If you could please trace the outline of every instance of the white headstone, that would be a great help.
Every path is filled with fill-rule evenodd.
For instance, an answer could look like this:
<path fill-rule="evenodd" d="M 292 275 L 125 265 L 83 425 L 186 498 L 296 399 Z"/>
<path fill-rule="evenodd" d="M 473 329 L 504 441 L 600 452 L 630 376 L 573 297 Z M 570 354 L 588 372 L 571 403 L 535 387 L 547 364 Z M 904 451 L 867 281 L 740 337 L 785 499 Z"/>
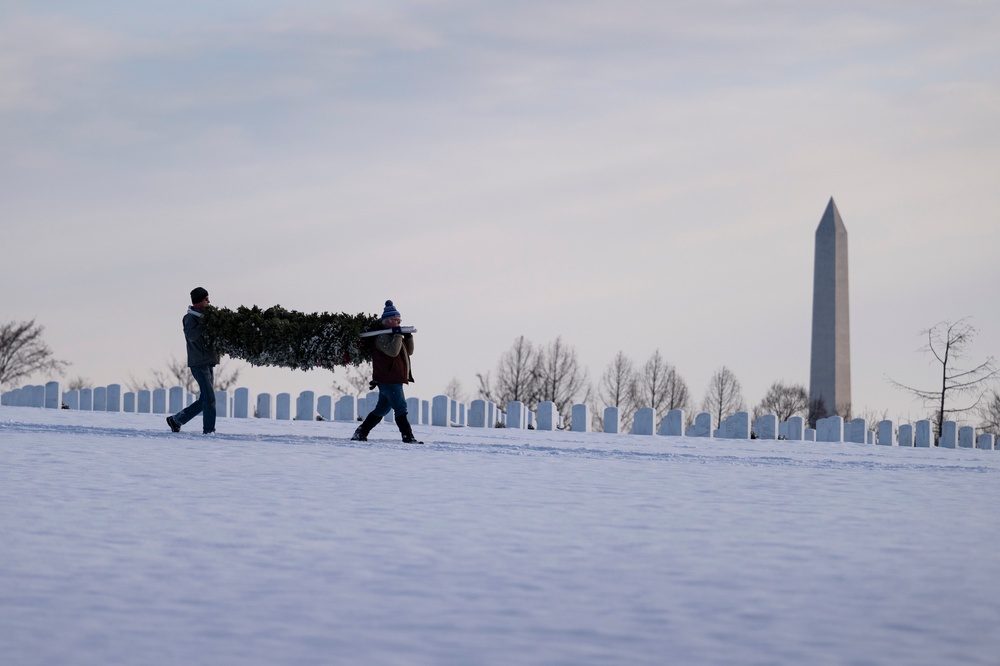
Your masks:
<path fill-rule="evenodd" d="M 127 413 L 134 413 L 136 410 L 136 396 L 135 392 L 129 391 L 124 394 L 123 399 L 123 411 Z"/>
<path fill-rule="evenodd" d="M 778 438 L 778 417 L 773 414 L 768 414 L 760 416 L 756 419 L 755 424 L 754 431 L 758 439 L 765 440 L 774 440 Z"/>
<path fill-rule="evenodd" d="M 712 423 L 712 415 L 708 413 L 703 412 L 696 415 L 694 425 L 692 432 L 692 436 L 697 437 L 710 438 L 713 436 Z"/>
<path fill-rule="evenodd" d="M 684 411 L 679 409 L 675 409 L 669 411 L 660 424 L 658 434 L 665 436 L 682 436 L 684 431 Z"/>
<path fill-rule="evenodd" d="M 589 405 L 580 403 L 573 405 L 571 413 L 571 430 L 574 432 L 589 432 L 591 425 L 591 418 Z"/>
<path fill-rule="evenodd" d="M 216 415 L 220 418 L 227 418 L 229 413 L 229 397 L 227 391 L 217 390 L 215 392 L 216 404 Z"/>
<path fill-rule="evenodd" d="M 527 425 L 526 410 L 524 404 L 520 401 L 510 401 L 507 405 L 507 409 L 506 413 L 507 419 L 506 428 L 524 429 Z"/>
<path fill-rule="evenodd" d="M 167 405 L 167 391 L 163 388 L 157 388 L 152 391 L 152 412 L 156 414 L 162 414 L 166 413 Z"/>
<path fill-rule="evenodd" d="M 168 412 L 172 414 L 176 414 L 184 409 L 184 388 L 179 386 L 175 386 L 168 389 Z"/>
<path fill-rule="evenodd" d="M 339 398 L 335 404 L 334 409 L 334 419 L 337 421 L 348 421 L 352 422 L 357 420 L 357 398 L 354 396 L 346 395 Z"/>
<path fill-rule="evenodd" d="M 813 428 L 806 428 L 804 435 L 804 441 L 810 441 L 814 442 L 817 441 L 817 430 Z"/>
<path fill-rule="evenodd" d="M 960 448 L 975 448 L 975 428 L 971 426 L 964 426 L 959 429 L 958 436 L 958 444 Z"/>
<path fill-rule="evenodd" d="M 792 416 L 787 421 L 787 431 L 786 438 L 791 441 L 803 441 L 805 436 L 805 419 L 800 416 Z"/>
<path fill-rule="evenodd" d="M 233 417 L 244 419 L 249 418 L 250 414 L 250 393 L 248 388 L 241 387 L 234 390 L 234 396 Z"/>
<path fill-rule="evenodd" d="M 296 400 L 296 413 L 295 420 L 304 421 L 311 421 L 315 420 L 315 392 L 308 390 L 300 392 Z"/>
<path fill-rule="evenodd" d="M 816 437 L 816 441 L 821 442 L 844 442 L 844 418 L 838 415 L 834 415 L 817 421 Z"/>
<path fill-rule="evenodd" d="M 645 407 L 638 410 L 634 416 L 631 434 L 640 435 L 653 435 L 656 418 L 655 408 L 650 407 Z"/>
<path fill-rule="evenodd" d="M 271 395 L 268 393 L 261 393 L 257 395 L 256 408 L 256 417 L 263 419 L 271 419 Z"/>
<path fill-rule="evenodd" d="M 107 411 L 107 391 L 106 387 L 95 387 L 93 390 L 93 411 Z"/>
<path fill-rule="evenodd" d="M 487 401 L 486 411 L 487 409 L 487 428 L 495 428 L 497 423 L 498 413 L 497 405 L 491 401 Z"/>
<path fill-rule="evenodd" d="M 449 416 L 450 398 L 445 395 L 437 395 L 432 400 L 432 406 L 431 425 L 436 426 L 441 426 L 445 427 L 449 426 Z"/>
<path fill-rule="evenodd" d="M 111 384 L 107 386 L 106 403 L 107 412 L 120 412 L 122 407 L 122 394 L 121 385 L 117 384 Z"/>
<path fill-rule="evenodd" d="M 894 422 L 890 420 L 882 420 L 877 424 L 878 433 L 877 444 L 887 446 L 895 446 Z"/>
<path fill-rule="evenodd" d="M 40 408 L 44 408 L 45 402 L 45 387 L 42 385 L 31 385 L 28 389 L 28 401 L 27 406 Z"/>
<path fill-rule="evenodd" d="M 538 430 L 543 431 L 552 431 L 556 429 L 557 421 L 556 403 L 549 401 L 544 401 L 539 403 L 537 407 L 538 415 Z"/>
<path fill-rule="evenodd" d="M 914 446 L 926 448 L 934 446 L 932 424 L 930 420 L 922 420 L 915 423 Z"/>
<path fill-rule="evenodd" d="M 939 441 L 939 447 L 953 449 L 957 448 L 958 440 L 957 423 L 954 421 L 945 421 L 942 425 L 941 437 Z"/>
<path fill-rule="evenodd" d="M 276 395 L 275 414 L 275 418 L 278 420 L 291 420 L 291 397 L 290 393 L 284 392 Z"/>
<path fill-rule="evenodd" d="M 746 412 L 739 412 L 726 419 L 727 425 L 726 429 L 727 437 L 733 439 L 750 439 L 750 415 Z"/>
<path fill-rule="evenodd" d="M 79 390 L 71 390 L 64 393 L 63 398 L 63 402 L 72 410 L 79 410 Z"/>
<path fill-rule="evenodd" d="M 993 434 L 987 433 L 981 433 L 977 439 L 977 448 L 984 450 L 994 450 L 995 443 Z"/>
<path fill-rule="evenodd" d="M 912 424 L 903 424 L 899 426 L 898 433 L 898 447 L 908 447 L 912 448 L 914 445 L 914 429 Z"/>
<path fill-rule="evenodd" d="M 79 409 L 82 411 L 92 411 L 92 389 L 88 388 L 80 389 L 80 405 Z"/>
<path fill-rule="evenodd" d="M 61 408 L 61 394 L 59 382 L 55 381 L 46 382 L 44 389 L 44 408 L 57 409 Z"/>
<path fill-rule="evenodd" d="M 469 413 L 469 427 L 485 428 L 487 419 L 486 401 L 482 399 L 477 399 L 472 401 Z"/>
<path fill-rule="evenodd" d="M 137 413 L 151 413 L 152 402 L 151 397 L 151 392 L 144 389 L 137 392 Z"/>
<path fill-rule="evenodd" d="M 415 424 L 420 424 L 420 399 L 416 397 L 411 397 L 406 399 L 407 411 L 408 419 L 412 425 Z"/>
<path fill-rule="evenodd" d="M 606 407 L 604 411 L 603 421 L 604 423 L 604 433 L 618 434 L 620 425 L 620 416 L 618 407 Z"/>
<path fill-rule="evenodd" d="M 850 434 L 849 441 L 855 443 L 863 444 L 866 443 L 867 424 L 865 418 L 855 418 L 850 423 Z"/>

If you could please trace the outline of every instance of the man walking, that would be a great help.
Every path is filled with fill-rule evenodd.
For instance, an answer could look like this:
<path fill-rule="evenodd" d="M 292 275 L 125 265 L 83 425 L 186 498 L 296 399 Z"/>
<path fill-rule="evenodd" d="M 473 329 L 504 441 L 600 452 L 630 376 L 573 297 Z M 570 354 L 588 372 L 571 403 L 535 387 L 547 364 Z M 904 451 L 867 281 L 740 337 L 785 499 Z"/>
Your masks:
<path fill-rule="evenodd" d="M 178 413 L 166 418 L 167 423 L 173 432 L 179 432 L 182 426 L 199 414 L 203 413 L 203 433 L 208 434 L 215 432 L 216 406 L 214 387 L 214 367 L 220 362 L 219 354 L 207 346 L 203 340 L 204 328 L 204 308 L 210 304 L 208 291 L 201 286 L 190 291 L 192 304 L 183 318 L 183 328 L 186 341 L 188 365 L 199 388 L 199 399 Z"/>

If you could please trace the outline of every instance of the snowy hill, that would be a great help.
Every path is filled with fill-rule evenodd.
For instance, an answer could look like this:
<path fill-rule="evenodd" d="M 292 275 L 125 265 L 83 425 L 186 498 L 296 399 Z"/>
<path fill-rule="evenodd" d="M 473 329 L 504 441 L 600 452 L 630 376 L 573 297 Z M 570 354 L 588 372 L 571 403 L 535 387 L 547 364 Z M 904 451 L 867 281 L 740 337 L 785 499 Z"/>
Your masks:
<path fill-rule="evenodd" d="M 0 406 L 0 652 L 6 665 L 241 664 L 996 664 L 1000 648 L 1000 582 L 995 571 L 1000 542 L 1000 458 L 993 452 L 774 441 L 707 440 L 584 433 L 416 427 L 425 445 L 403 445 L 392 425 L 380 424 L 367 444 L 348 441 L 354 424 L 222 419 L 217 436 L 168 432 L 160 415 L 95 413 Z"/>

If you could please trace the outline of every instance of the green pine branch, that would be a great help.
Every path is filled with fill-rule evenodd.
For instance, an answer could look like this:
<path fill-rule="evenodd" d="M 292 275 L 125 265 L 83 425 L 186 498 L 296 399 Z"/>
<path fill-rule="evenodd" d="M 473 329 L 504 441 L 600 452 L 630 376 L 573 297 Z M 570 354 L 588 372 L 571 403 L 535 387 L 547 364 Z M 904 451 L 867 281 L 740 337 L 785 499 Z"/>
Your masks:
<path fill-rule="evenodd" d="M 378 316 L 362 313 L 352 315 L 341 313 L 304 313 L 275 306 L 264 310 L 256 306 L 251 307 L 241 306 L 235 311 L 210 306 L 205 309 L 205 337 L 208 344 L 221 353 L 246 361 L 255 366 L 273 366 L 304 370 L 316 368 L 332 369 L 339 366 L 356 366 L 371 361 L 371 347 L 359 337 L 360 333 L 379 327 Z"/>

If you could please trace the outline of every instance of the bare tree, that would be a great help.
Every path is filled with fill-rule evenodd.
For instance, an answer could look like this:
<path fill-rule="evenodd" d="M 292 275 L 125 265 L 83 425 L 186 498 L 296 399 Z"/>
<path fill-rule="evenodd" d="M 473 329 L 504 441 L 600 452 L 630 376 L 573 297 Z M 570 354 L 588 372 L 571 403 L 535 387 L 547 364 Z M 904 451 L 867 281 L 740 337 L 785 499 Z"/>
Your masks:
<path fill-rule="evenodd" d="M 615 407 L 619 409 L 621 426 L 624 431 L 628 431 L 635 409 L 635 397 L 638 390 L 638 378 L 633 361 L 620 350 L 615 357 L 609 364 L 600 379 L 597 390 L 598 398 L 603 407 Z M 603 430 L 603 412 L 594 415 L 600 429 Z"/>
<path fill-rule="evenodd" d="M 44 327 L 31 320 L 6 322 L 0 326 L 0 385 L 8 384 L 41 372 L 52 372 L 61 376 L 69 363 L 55 358 L 51 350 L 42 338 Z"/>
<path fill-rule="evenodd" d="M 723 365 L 713 376 L 710 382 L 703 401 L 702 409 L 712 415 L 715 429 L 720 427 L 722 420 L 728 416 L 744 409 L 744 400 L 740 383 L 730 369 Z"/>
<path fill-rule="evenodd" d="M 197 393 L 199 389 L 188 366 L 182 361 L 172 355 L 165 363 L 165 368 L 151 370 L 152 380 L 138 380 L 131 376 L 127 386 L 131 391 L 149 390 L 159 388 L 169 388 L 175 386 L 181 386 L 189 393 Z M 240 372 L 239 368 L 228 368 L 230 359 L 225 359 L 215 368 L 213 389 L 223 391 L 228 390 L 236 385 Z"/>
<path fill-rule="evenodd" d="M 992 434 L 996 436 L 1000 436 L 1000 390 L 992 389 L 979 406 L 980 428 L 983 432 Z"/>
<path fill-rule="evenodd" d="M 335 376 L 332 384 L 333 392 L 339 395 L 352 396 L 360 396 L 371 390 L 370 383 L 372 380 L 372 367 L 371 363 L 365 363 L 359 366 L 348 366 L 345 370 L 345 376 L 343 382 L 337 380 L 336 373 L 339 368 L 332 369 Z"/>
<path fill-rule="evenodd" d="M 664 360 L 659 350 L 656 350 L 638 375 L 637 392 L 635 400 L 635 407 L 652 407 L 657 415 L 662 418 L 672 409 L 686 409 L 690 400 L 688 387 L 673 365 Z"/>
<path fill-rule="evenodd" d="M 68 390 L 79 390 L 90 387 L 93 385 L 92 381 L 88 378 L 81 376 L 77 376 L 69 381 L 66 388 Z"/>
<path fill-rule="evenodd" d="M 808 414 L 809 404 L 808 392 L 803 385 L 793 384 L 786 384 L 780 380 L 774 382 L 769 388 L 759 404 L 755 409 L 755 417 L 767 414 L 775 414 L 780 422 L 786 421 L 793 416 L 799 415 L 804 417 Z"/>
<path fill-rule="evenodd" d="M 888 419 L 889 410 L 884 410 L 880 412 L 873 408 L 865 406 L 856 417 L 861 418 L 865 420 L 866 424 L 866 429 L 877 433 L 878 427 L 878 423 Z"/>
<path fill-rule="evenodd" d="M 911 393 L 934 407 L 937 436 L 941 436 L 942 427 L 947 415 L 965 412 L 976 407 L 986 392 L 984 385 L 1000 372 L 993 357 L 989 357 L 983 362 L 967 370 L 957 368 L 956 363 L 965 358 L 971 343 L 978 331 L 968 321 L 967 317 L 954 322 L 943 321 L 921 333 L 927 336 L 927 343 L 920 351 L 929 352 L 940 367 L 940 382 L 938 388 L 931 390 L 914 388 L 889 379 L 893 385 Z M 962 407 L 949 407 L 949 400 L 964 395 L 976 395 L 975 401 Z"/>
<path fill-rule="evenodd" d="M 590 398 L 589 372 L 580 365 L 575 349 L 565 344 L 560 336 L 539 353 L 538 358 L 539 377 L 537 399 L 530 407 L 535 407 L 538 401 L 550 401 L 555 403 L 557 411 L 562 415 L 564 422 L 569 422 L 572 406 L 578 400 L 586 401 Z"/>
<path fill-rule="evenodd" d="M 495 380 L 491 378 L 490 373 L 483 374 L 477 373 L 480 396 L 505 409 L 508 402 L 519 401 L 532 406 L 536 403 L 540 392 L 541 360 L 540 353 L 536 351 L 533 344 L 523 336 L 519 336 L 509 350 L 503 354 L 497 365 Z"/>
<path fill-rule="evenodd" d="M 822 396 L 809 402 L 808 405 L 807 419 L 809 427 L 815 428 L 818 420 L 835 415 L 839 415 L 846 421 L 852 420 L 852 403 L 849 402 L 838 405 L 836 410 L 832 414 L 829 410 Z"/>
<path fill-rule="evenodd" d="M 460 402 L 468 402 L 468 397 L 460 381 L 456 376 L 445 386 L 444 394 Z"/>

